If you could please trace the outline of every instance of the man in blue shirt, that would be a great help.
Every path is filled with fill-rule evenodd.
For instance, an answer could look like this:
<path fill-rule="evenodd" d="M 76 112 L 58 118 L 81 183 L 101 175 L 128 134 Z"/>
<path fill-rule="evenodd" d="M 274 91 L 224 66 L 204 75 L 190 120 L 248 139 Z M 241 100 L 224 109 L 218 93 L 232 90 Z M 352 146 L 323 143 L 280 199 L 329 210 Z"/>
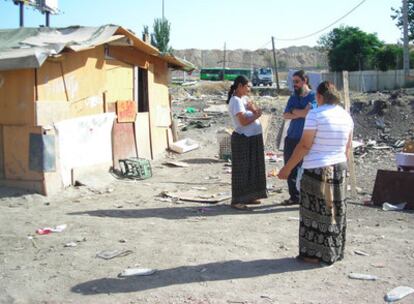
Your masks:
<path fill-rule="evenodd" d="M 287 163 L 301 138 L 304 126 L 305 118 L 310 109 L 318 107 L 315 97 L 315 93 L 311 91 L 308 83 L 308 79 L 303 70 L 294 72 L 293 77 L 292 76 L 294 92 L 289 99 L 283 115 L 284 119 L 288 119 L 291 120 L 284 143 L 284 162 Z M 287 180 L 289 190 L 290 198 L 282 203 L 283 205 L 299 204 L 299 193 L 296 187 L 296 181 L 298 168 L 302 165 L 299 163 L 292 171 Z"/>

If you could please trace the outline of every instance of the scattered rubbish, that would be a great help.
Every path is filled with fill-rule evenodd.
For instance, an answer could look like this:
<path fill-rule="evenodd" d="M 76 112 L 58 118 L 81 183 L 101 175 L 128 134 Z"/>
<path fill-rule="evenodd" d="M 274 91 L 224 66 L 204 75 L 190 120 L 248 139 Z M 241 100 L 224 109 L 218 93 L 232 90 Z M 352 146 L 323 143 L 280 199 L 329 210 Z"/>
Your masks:
<path fill-rule="evenodd" d="M 220 105 L 212 105 L 207 108 L 206 108 L 202 111 L 209 113 L 227 113 L 228 111 L 228 106 L 227 104 L 224 104 Z"/>
<path fill-rule="evenodd" d="M 193 128 L 198 129 L 207 128 L 211 126 L 211 125 L 212 124 L 208 123 L 198 120 L 194 120 L 196 121 L 190 121 L 186 126 L 181 129 L 183 131 L 187 131 L 189 129 Z"/>
<path fill-rule="evenodd" d="M 173 199 L 172 198 L 164 197 L 159 197 L 155 199 L 158 201 L 172 203 L 173 201 Z"/>
<path fill-rule="evenodd" d="M 201 187 L 193 186 L 195 187 L 191 187 L 191 189 L 202 191 L 206 191 L 208 189 L 205 187 Z"/>
<path fill-rule="evenodd" d="M 194 108 L 192 107 L 188 107 L 185 109 L 185 113 L 195 113 L 198 111 Z"/>
<path fill-rule="evenodd" d="M 168 161 L 163 163 L 166 165 L 167 165 L 175 167 L 189 167 L 190 165 L 184 162 L 174 161 Z"/>
<path fill-rule="evenodd" d="M 53 232 L 58 233 L 62 232 L 66 229 L 67 225 L 65 224 L 61 224 L 63 225 L 59 225 L 54 228 L 48 227 L 43 228 L 39 229 L 36 230 L 36 233 L 40 235 L 44 235 L 49 234 Z"/>
<path fill-rule="evenodd" d="M 383 264 L 377 263 L 375 264 L 370 264 L 372 267 L 377 268 L 385 268 L 385 265 Z"/>
<path fill-rule="evenodd" d="M 208 176 L 204 178 L 207 180 L 216 180 L 220 178 L 219 176 Z"/>
<path fill-rule="evenodd" d="M 113 188 L 109 188 L 107 189 L 106 190 L 107 193 L 111 193 L 115 190 Z"/>
<path fill-rule="evenodd" d="M 348 276 L 349 278 L 354 279 L 363 280 L 374 281 L 378 280 L 378 277 L 373 275 L 367 274 L 354 273 L 350 273 Z"/>
<path fill-rule="evenodd" d="M 178 199 L 182 201 L 202 202 L 207 203 L 217 203 L 231 198 L 231 195 L 228 193 L 207 194 L 203 194 L 197 193 L 193 191 L 188 191 L 184 192 L 163 192 L 163 195 L 174 199 Z"/>
<path fill-rule="evenodd" d="M 354 250 L 354 253 L 361 256 L 369 256 L 369 254 L 363 251 L 358 250 Z"/>
<path fill-rule="evenodd" d="M 183 153 L 199 148 L 199 144 L 195 141 L 190 139 L 184 139 L 179 141 L 178 141 L 171 144 L 169 148 L 174 151 L 178 153 Z"/>
<path fill-rule="evenodd" d="M 396 163 L 398 167 L 402 167 L 402 168 L 406 167 L 410 168 L 414 168 L 414 153 L 410 153 L 400 152 L 395 154 L 396 159 Z"/>
<path fill-rule="evenodd" d="M 99 252 L 96 255 L 96 257 L 108 260 L 112 259 L 116 257 L 121 257 L 129 255 L 130 254 L 134 252 L 130 250 L 104 250 Z"/>
<path fill-rule="evenodd" d="M 270 177 L 277 177 L 277 173 L 276 169 L 273 169 L 269 172 L 268 172 L 267 176 Z"/>
<path fill-rule="evenodd" d="M 390 302 L 394 302 L 402 299 L 410 294 L 414 293 L 414 289 L 410 287 L 404 286 L 398 286 L 387 293 L 385 297 L 385 301 Z"/>
<path fill-rule="evenodd" d="M 405 201 L 404 203 L 396 204 L 394 205 L 387 202 L 386 201 L 383 205 L 382 209 L 385 211 L 399 211 L 404 209 L 406 205 Z"/>
<path fill-rule="evenodd" d="M 139 276 L 146 276 L 154 274 L 157 270 L 156 269 L 140 268 L 130 268 L 122 271 L 118 276 L 119 277 Z"/>
<path fill-rule="evenodd" d="M 280 154 L 278 154 L 272 151 L 268 151 L 270 152 L 266 152 L 265 156 L 266 157 L 264 158 L 270 162 L 279 162 L 283 161 L 282 155 Z"/>
<path fill-rule="evenodd" d="M 77 245 L 77 243 L 75 242 L 71 242 L 67 243 L 63 246 L 66 247 L 76 247 Z"/>
<path fill-rule="evenodd" d="M 288 220 L 291 221 L 300 221 L 300 218 L 298 217 L 288 217 Z"/>
<path fill-rule="evenodd" d="M 233 173 L 232 172 L 232 168 L 226 168 L 224 171 L 224 173 L 229 174 Z"/>
<path fill-rule="evenodd" d="M 125 239 L 120 239 L 119 242 L 121 243 L 125 243 L 128 241 Z"/>
<path fill-rule="evenodd" d="M 231 135 L 233 131 L 233 130 L 225 128 L 224 128 L 217 130 L 217 141 L 219 144 L 219 159 L 221 159 L 227 161 L 231 160 L 232 155 L 231 150 Z"/>

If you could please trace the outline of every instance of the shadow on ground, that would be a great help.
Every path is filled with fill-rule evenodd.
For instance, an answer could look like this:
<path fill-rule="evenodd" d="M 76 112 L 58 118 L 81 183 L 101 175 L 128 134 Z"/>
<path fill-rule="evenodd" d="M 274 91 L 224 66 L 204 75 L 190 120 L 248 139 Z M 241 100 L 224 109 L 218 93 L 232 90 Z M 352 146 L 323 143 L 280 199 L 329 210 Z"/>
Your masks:
<path fill-rule="evenodd" d="M 251 211 L 241 211 L 230 208 L 228 205 L 217 205 L 215 206 L 210 206 L 206 207 L 202 206 L 192 207 L 151 208 L 145 209 L 115 209 L 97 210 L 83 211 L 68 213 L 68 215 L 86 215 L 100 217 L 123 218 L 160 218 L 172 220 L 185 219 L 193 217 L 207 216 L 234 215 L 254 215 L 261 214 L 285 212 L 298 210 L 298 207 L 283 207 L 279 205 L 265 205 L 258 207 L 252 208 Z"/>
<path fill-rule="evenodd" d="M 293 258 L 282 258 L 280 259 L 266 259 L 250 261 L 232 260 L 230 261 L 210 263 L 192 266 L 182 266 L 174 268 L 159 270 L 154 274 L 150 276 L 141 276 L 122 278 L 103 278 L 89 281 L 73 286 L 70 291 L 85 295 L 135 292 L 175 285 L 185 284 L 198 282 L 217 281 L 248 278 L 291 272 L 310 270 L 318 268 L 317 266 L 303 263 Z"/>

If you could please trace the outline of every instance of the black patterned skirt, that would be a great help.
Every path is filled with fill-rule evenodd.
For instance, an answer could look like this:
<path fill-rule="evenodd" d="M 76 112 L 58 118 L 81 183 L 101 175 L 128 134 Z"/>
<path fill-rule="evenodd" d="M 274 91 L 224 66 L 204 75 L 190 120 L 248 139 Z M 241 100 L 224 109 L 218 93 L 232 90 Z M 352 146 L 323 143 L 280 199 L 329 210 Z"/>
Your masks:
<path fill-rule="evenodd" d="M 300 201 L 300 218 L 299 241 L 299 256 L 311 258 L 316 258 L 328 264 L 332 264 L 336 261 L 343 259 L 345 246 L 346 234 L 346 163 L 342 163 L 322 168 L 310 169 L 304 170 L 301 182 Z"/>
<path fill-rule="evenodd" d="M 263 138 L 261 134 L 248 137 L 234 132 L 231 137 L 232 161 L 232 204 L 244 204 L 262 198 L 267 198 L 266 181 Z"/>

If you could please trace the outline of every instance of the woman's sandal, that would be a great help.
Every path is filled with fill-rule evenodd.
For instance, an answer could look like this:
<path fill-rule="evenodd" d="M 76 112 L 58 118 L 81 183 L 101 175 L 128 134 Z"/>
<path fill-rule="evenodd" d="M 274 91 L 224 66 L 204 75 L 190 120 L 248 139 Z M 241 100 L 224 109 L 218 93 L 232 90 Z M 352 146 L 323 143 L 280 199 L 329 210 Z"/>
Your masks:
<path fill-rule="evenodd" d="M 229 205 L 231 206 L 231 208 L 238 210 L 248 211 L 251 210 L 249 207 L 244 204 L 236 203 L 237 204 L 233 204 Z"/>
<path fill-rule="evenodd" d="M 299 204 L 298 202 L 294 201 L 291 199 L 287 199 L 283 201 L 282 200 L 281 205 L 287 206 L 291 205 L 295 205 Z"/>
<path fill-rule="evenodd" d="M 253 205 L 257 205 L 261 204 L 261 201 L 259 200 L 254 200 L 249 202 L 246 204 Z"/>

